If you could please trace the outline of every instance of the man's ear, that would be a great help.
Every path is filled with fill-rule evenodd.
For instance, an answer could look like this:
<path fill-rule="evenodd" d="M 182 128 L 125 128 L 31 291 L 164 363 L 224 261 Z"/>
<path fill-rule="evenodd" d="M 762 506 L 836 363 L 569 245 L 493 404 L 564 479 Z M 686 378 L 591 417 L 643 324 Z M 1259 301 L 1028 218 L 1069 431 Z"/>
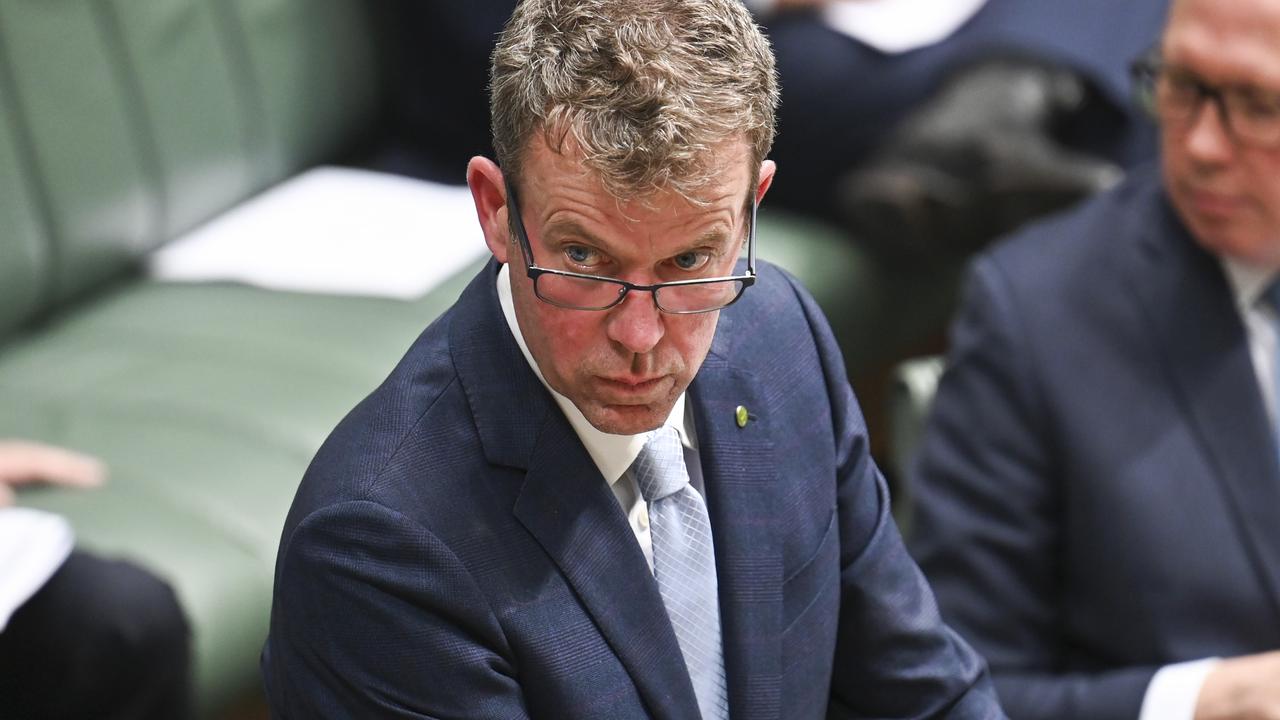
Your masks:
<path fill-rule="evenodd" d="M 770 187 L 773 181 L 776 171 L 776 164 L 771 160 L 764 160 L 761 164 L 758 182 L 755 192 L 755 198 L 757 205 L 761 202 Z"/>
<path fill-rule="evenodd" d="M 467 180 L 474 202 L 479 222 L 487 244 L 492 254 L 499 262 L 507 263 L 510 235 L 506 203 L 506 188 L 502 171 L 496 163 L 480 155 L 471 159 L 467 167 Z"/>

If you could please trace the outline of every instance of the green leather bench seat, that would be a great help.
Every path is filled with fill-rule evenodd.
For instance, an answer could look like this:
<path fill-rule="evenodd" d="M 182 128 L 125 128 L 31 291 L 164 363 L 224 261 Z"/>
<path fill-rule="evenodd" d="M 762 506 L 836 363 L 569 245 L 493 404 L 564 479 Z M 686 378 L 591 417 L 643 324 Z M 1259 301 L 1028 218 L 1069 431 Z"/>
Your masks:
<path fill-rule="evenodd" d="M 323 436 L 349 407 L 378 382 L 421 326 L 450 300 L 449 292 L 411 304 L 273 293 L 232 286 L 178 286 L 142 281 L 130 275 L 146 253 L 277 181 L 348 151 L 355 140 L 377 132 L 377 40 L 368 4 L 355 0 L 6 0 L 0 4 L 0 423 L 0 435 L 56 442 L 102 456 L 111 468 L 112 482 L 100 492 L 24 492 L 20 501 L 66 514 L 85 547 L 131 556 L 173 583 L 193 623 L 199 703 L 208 714 L 257 685 L 257 658 L 265 630 L 276 535 L 298 479 Z"/>
<path fill-rule="evenodd" d="M 275 292 L 234 285 L 185 285 L 142 281 L 122 285 L 90 306 L 59 319 L 37 333 L 17 336 L 0 353 L 0 435 L 31 438 L 78 448 L 102 457 L 112 469 L 109 484 L 100 490 L 24 492 L 21 502 L 68 516 L 84 548 L 135 559 L 171 581 L 195 629 L 197 683 L 202 709 L 211 712 L 258 686 L 257 656 L 265 635 L 277 538 L 297 483 L 316 449 L 341 416 L 379 383 L 423 327 L 449 305 L 476 268 L 470 268 L 416 302 Z"/>

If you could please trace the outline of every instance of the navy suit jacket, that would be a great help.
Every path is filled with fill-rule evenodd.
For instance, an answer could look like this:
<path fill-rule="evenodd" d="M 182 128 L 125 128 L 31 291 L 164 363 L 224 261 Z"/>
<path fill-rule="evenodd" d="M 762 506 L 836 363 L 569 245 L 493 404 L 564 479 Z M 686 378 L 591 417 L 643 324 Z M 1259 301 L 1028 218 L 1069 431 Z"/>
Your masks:
<path fill-rule="evenodd" d="M 1076 212 L 1031 229 L 977 260 L 917 467 L 918 535 L 913 547 L 937 593 L 946 620 L 988 658 L 1002 701 L 1012 717 L 1135 720 L 1152 673 L 1166 663 L 1280 648 L 1280 462 L 1235 301 L 1218 260 L 1196 245 L 1170 207 L 1155 168 L 1148 168 Z"/>
<path fill-rule="evenodd" d="M 465 290 L 457 304 L 424 332 L 389 378 L 342 422 L 321 449 L 301 484 L 282 537 L 264 674 L 276 717 L 697 718 L 695 697 L 653 576 L 617 501 L 571 427 L 522 356 L 499 308 L 493 262 Z M 931 592 L 904 548 L 889 514 L 884 484 L 867 451 L 866 433 L 828 327 L 809 297 L 779 271 L 764 264 L 757 284 L 721 315 L 713 346 L 690 390 L 716 553 L 730 709 L 733 718 L 1000 718 L 982 659 L 941 623 Z M 754 416 L 744 428 L 734 422 L 739 404 Z"/>

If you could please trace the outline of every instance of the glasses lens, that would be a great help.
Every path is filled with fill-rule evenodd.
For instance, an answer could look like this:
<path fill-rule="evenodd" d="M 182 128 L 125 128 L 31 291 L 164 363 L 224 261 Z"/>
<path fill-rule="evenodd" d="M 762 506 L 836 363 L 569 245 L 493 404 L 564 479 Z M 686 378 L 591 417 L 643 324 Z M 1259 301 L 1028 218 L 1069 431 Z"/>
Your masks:
<path fill-rule="evenodd" d="M 742 280 L 724 280 L 713 282 L 685 285 L 666 286 L 656 289 L 656 300 L 659 307 L 669 312 L 678 313 L 688 313 L 705 312 L 721 308 L 733 303 L 745 288 Z"/>
<path fill-rule="evenodd" d="M 1172 120 L 1184 120 L 1193 114 L 1207 94 L 1205 86 L 1193 76 L 1183 72 L 1165 69 L 1156 79 L 1155 93 L 1157 110 L 1162 117 Z"/>
<path fill-rule="evenodd" d="M 535 279 L 535 291 L 545 301 L 564 307 L 582 309 L 601 309 L 609 307 L 616 303 L 625 290 L 623 286 L 609 280 L 572 277 L 554 274 L 542 274 Z"/>
<path fill-rule="evenodd" d="M 1240 137 L 1256 144 L 1273 145 L 1280 141 L 1280 95 L 1260 92 L 1246 92 L 1226 96 L 1233 128 Z"/>
<path fill-rule="evenodd" d="M 1245 88 L 1215 88 L 1191 73 L 1179 69 L 1162 68 L 1152 75 L 1156 115 L 1162 122 L 1187 123 L 1196 119 L 1205 100 L 1212 100 L 1218 105 L 1219 119 L 1228 125 L 1232 134 L 1243 141 L 1255 145 L 1273 146 L 1280 143 L 1280 94 Z"/>

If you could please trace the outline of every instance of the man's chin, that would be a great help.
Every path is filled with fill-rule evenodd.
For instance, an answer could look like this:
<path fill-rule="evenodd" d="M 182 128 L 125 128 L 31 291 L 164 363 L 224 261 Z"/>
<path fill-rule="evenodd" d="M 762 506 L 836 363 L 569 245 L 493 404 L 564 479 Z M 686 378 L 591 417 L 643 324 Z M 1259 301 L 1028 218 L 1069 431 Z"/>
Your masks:
<path fill-rule="evenodd" d="M 583 411 L 584 416 L 592 426 L 604 433 L 619 435 L 635 435 L 659 428 L 665 423 L 672 409 L 672 402 L 640 405 L 598 405 Z"/>
<path fill-rule="evenodd" d="M 1215 223 L 1197 218 L 1197 222 L 1188 223 L 1193 236 L 1203 248 L 1220 257 L 1227 257 L 1255 266 L 1269 268 L 1280 267 L 1280 243 L 1248 227 L 1240 227 L 1239 224 Z"/>

